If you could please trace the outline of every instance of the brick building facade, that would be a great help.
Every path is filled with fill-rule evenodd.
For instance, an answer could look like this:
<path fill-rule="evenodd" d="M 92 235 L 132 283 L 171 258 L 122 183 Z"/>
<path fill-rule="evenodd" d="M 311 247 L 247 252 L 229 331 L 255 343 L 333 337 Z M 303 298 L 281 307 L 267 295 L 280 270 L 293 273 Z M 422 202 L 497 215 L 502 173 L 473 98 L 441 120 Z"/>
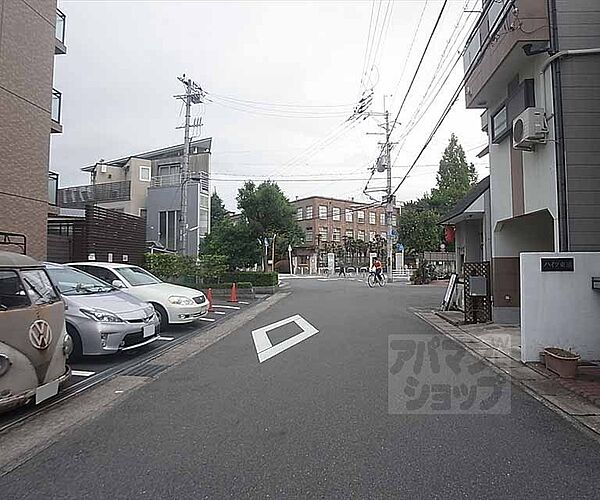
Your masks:
<path fill-rule="evenodd" d="M 48 176 L 50 134 L 63 131 L 60 122 L 60 93 L 53 90 L 54 54 L 65 54 L 64 37 L 64 15 L 57 10 L 55 0 L 40 2 L 28 2 L 21 0 L 0 0 L 0 105 L 0 232 L 20 233 L 26 236 L 28 254 L 35 258 L 46 259 L 47 218 L 49 207 L 49 185 L 54 183 L 57 178 Z M 1 249 L 20 251 L 9 245 Z"/>
<path fill-rule="evenodd" d="M 374 241 L 377 236 L 386 239 L 387 227 L 385 217 L 385 208 L 381 206 L 373 206 L 355 201 L 315 196 L 296 200 L 291 202 L 296 209 L 296 218 L 305 235 L 305 242 L 295 250 L 295 254 L 298 258 L 298 266 L 309 268 L 311 272 L 315 272 L 321 265 L 318 260 L 323 260 L 323 255 L 327 242 L 341 243 L 345 237 L 349 237 L 366 242 Z M 399 208 L 393 218 L 392 223 L 395 227 Z"/>

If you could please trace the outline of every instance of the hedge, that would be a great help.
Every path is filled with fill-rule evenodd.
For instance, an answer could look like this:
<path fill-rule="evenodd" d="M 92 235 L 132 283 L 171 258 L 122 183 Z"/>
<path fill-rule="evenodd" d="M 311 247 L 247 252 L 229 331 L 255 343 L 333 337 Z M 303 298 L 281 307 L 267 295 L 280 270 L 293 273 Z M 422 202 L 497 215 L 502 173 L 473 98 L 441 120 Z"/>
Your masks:
<path fill-rule="evenodd" d="M 203 286 L 203 289 L 207 289 L 209 288 L 216 289 L 231 289 L 233 284 L 234 283 L 217 283 L 213 284 L 208 284 Z M 253 286 L 251 282 L 238 282 L 240 283 L 236 283 L 238 289 L 251 289 Z"/>
<path fill-rule="evenodd" d="M 278 273 L 274 272 L 264 272 L 242 271 L 226 273 L 222 279 L 226 282 L 234 282 L 238 283 L 243 282 L 250 282 L 254 287 L 271 286 L 276 286 L 278 283 Z"/>

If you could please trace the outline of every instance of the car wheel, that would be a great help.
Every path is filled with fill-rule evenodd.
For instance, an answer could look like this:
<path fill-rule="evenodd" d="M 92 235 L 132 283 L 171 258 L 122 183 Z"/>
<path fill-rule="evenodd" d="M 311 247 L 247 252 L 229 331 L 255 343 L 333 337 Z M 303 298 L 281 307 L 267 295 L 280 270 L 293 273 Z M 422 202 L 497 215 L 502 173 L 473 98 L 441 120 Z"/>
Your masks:
<path fill-rule="evenodd" d="M 82 344 L 80 336 L 76 329 L 71 325 L 67 323 L 66 328 L 67 332 L 72 339 L 73 345 L 73 350 L 68 359 L 71 360 L 76 360 L 80 359 L 83 355 Z"/>
<path fill-rule="evenodd" d="M 168 316 L 166 311 L 162 306 L 158 304 L 152 303 L 155 309 L 157 315 L 159 319 L 159 327 L 161 332 L 164 332 L 168 326 Z"/>

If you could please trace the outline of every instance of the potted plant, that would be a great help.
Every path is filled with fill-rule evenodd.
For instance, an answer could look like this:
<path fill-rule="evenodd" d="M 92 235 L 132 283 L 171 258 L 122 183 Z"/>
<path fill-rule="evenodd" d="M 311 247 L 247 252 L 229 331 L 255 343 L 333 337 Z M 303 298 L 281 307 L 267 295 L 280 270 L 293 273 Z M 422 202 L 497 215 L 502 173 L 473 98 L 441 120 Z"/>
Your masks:
<path fill-rule="evenodd" d="M 549 347 L 544 349 L 546 368 L 557 374 L 563 378 L 575 378 L 577 370 L 578 362 L 580 358 L 579 354 L 564 349 L 553 347 Z"/>

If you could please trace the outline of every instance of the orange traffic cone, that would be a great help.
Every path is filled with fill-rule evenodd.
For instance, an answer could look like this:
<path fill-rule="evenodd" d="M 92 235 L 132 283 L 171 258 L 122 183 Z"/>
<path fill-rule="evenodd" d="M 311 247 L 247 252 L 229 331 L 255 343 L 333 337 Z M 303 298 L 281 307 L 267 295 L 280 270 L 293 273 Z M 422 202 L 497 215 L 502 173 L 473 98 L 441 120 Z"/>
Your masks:
<path fill-rule="evenodd" d="M 236 303 L 238 302 L 237 293 L 237 287 L 236 283 L 233 283 L 231 290 L 231 295 L 229 301 L 230 302 Z"/>
<path fill-rule="evenodd" d="M 207 292 L 207 299 L 209 303 L 208 311 L 210 312 L 214 312 L 213 303 L 212 288 L 209 288 Z"/>

